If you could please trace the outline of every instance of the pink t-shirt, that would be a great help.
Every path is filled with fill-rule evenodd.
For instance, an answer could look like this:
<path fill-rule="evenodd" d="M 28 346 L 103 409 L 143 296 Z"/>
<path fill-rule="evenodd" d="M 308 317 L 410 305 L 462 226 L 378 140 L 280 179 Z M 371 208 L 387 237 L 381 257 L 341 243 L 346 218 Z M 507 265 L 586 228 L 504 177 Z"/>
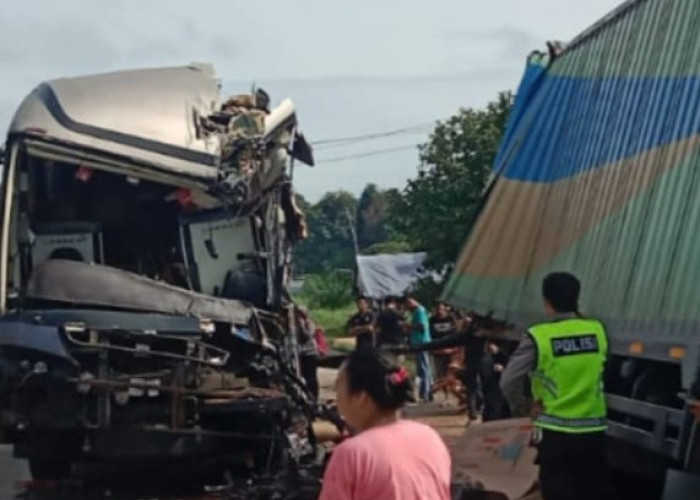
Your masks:
<path fill-rule="evenodd" d="M 395 423 L 370 429 L 345 441 L 336 447 L 325 472 L 320 500 L 450 500 L 451 459 L 448 450 L 439 435 L 427 425 L 407 420 L 400 420 Z"/>

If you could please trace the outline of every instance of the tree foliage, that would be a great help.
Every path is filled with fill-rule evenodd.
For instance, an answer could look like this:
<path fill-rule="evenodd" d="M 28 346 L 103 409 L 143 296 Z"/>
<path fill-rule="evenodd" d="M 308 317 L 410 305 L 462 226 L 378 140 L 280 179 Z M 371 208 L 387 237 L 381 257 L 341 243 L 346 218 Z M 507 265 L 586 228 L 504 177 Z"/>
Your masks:
<path fill-rule="evenodd" d="M 413 251 L 413 248 L 408 241 L 400 239 L 394 239 L 377 243 L 368 247 L 363 250 L 363 255 L 393 254 L 404 253 L 409 253 Z"/>
<path fill-rule="evenodd" d="M 326 193 L 317 203 L 311 204 L 301 196 L 297 196 L 297 204 L 306 213 L 309 237 L 298 245 L 295 252 L 296 275 L 326 272 L 336 269 L 352 269 L 354 265 L 355 242 L 352 232 L 356 233 L 358 248 L 361 253 L 374 253 L 379 248 L 386 252 L 405 251 L 410 248 L 407 242 L 396 235 L 388 225 L 389 208 L 401 195 L 397 189 L 383 190 L 372 184 L 367 184 L 358 201 L 351 193 L 340 191 Z"/>
<path fill-rule="evenodd" d="M 295 252 L 296 275 L 321 274 L 308 281 L 307 292 L 315 296 L 340 297 L 340 292 L 332 287 L 341 281 L 335 271 L 354 269 L 355 242 L 353 235 L 354 229 L 359 252 L 369 254 L 426 251 L 428 256 L 427 266 L 446 276 L 456 259 L 475 219 L 493 164 L 513 101 L 511 92 L 503 92 L 483 109 L 463 109 L 453 116 L 437 124 L 427 143 L 419 148 L 420 166 L 416 177 L 408 181 L 403 190 L 385 190 L 368 183 L 358 199 L 346 191 L 329 192 L 313 205 L 299 196 L 298 204 L 306 213 L 310 237 L 298 245 Z"/>
<path fill-rule="evenodd" d="M 354 245 L 351 227 L 352 227 L 357 200 L 351 193 L 344 191 L 327 192 L 316 204 L 304 206 L 309 234 L 308 238 L 300 243 L 295 250 L 295 269 L 297 275 L 324 272 L 339 268 L 352 269 L 354 261 Z M 302 201 L 300 208 L 305 205 Z"/>
<path fill-rule="evenodd" d="M 386 242 L 391 239 L 392 234 L 387 220 L 391 203 L 401 197 L 398 189 L 381 190 L 374 184 L 371 183 L 366 185 L 358 201 L 356 218 L 357 222 L 357 228 L 358 246 L 363 254 L 368 248 L 378 244 Z"/>
<path fill-rule="evenodd" d="M 301 290 L 300 297 L 303 303 L 307 304 L 311 309 L 335 309 L 340 308 L 352 303 L 353 297 L 352 272 L 334 271 L 329 271 L 322 273 L 309 275 L 305 280 Z"/>
<path fill-rule="evenodd" d="M 391 208 L 391 224 L 410 244 L 414 249 L 428 251 L 428 265 L 434 269 L 444 270 L 451 268 L 473 223 L 483 190 L 489 177 L 513 100 L 511 92 L 503 92 L 483 110 L 465 109 L 443 122 L 438 122 L 428 142 L 420 147 L 420 166 L 417 178 L 409 180 L 400 197 L 393 201 Z"/>

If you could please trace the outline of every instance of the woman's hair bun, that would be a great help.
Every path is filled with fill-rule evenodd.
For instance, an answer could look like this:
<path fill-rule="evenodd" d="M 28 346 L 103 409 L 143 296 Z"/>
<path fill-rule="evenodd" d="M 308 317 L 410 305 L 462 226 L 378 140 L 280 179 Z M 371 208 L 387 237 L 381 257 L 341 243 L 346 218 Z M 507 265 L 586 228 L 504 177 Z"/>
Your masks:
<path fill-rule="evenodd" d="M 410 372 L 403 366 L 399 365 L 393 357 L 374 349 L 361 349 L 355 351 L 348 356 L 345 363 L 349 389 L 351 393 L 367 392 L 379 408 L 386 410 L 398 409 L 411 399 L 413 388 Z"/>

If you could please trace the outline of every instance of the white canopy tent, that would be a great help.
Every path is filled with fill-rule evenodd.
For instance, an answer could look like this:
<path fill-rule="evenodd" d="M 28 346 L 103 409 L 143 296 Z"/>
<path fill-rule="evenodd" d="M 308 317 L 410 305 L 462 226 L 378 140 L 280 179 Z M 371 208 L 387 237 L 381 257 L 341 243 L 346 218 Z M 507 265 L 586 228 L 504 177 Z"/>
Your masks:
<path fill-rule="evenodd" d="M 361 295 L 378 300 L 391 296 L 401 296 L 411 289 L 418 279 L 427 275 L 423 264 L 427 255 L 424 251 L 417 253 L 384 254 L 376 255 L 358 255 L 356 259 L 357 271 L 356 283 L 358 291 Z"/>

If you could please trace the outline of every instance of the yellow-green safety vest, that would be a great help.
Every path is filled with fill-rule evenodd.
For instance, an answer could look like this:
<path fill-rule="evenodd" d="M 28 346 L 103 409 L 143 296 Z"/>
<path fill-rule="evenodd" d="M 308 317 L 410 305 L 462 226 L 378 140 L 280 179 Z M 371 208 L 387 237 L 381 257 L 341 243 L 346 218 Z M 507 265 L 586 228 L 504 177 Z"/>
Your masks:
<path fill-rule="evenodd" d="M 537 365 L 532 377 L 532 391 L 534 399 L 542 402 L 542 413 L 535 418 L 534 425 L 541 428 L 568 433 L 582 433 L 604 431 L 607 427 L 607 408 L 603 386 L 603 371 L 608 352 L 608 341 L 604 327 L 599 321 L 590 319 L 564 319 L 536 325 L 530 328 L 529 333 L 537 350 Z"/>

